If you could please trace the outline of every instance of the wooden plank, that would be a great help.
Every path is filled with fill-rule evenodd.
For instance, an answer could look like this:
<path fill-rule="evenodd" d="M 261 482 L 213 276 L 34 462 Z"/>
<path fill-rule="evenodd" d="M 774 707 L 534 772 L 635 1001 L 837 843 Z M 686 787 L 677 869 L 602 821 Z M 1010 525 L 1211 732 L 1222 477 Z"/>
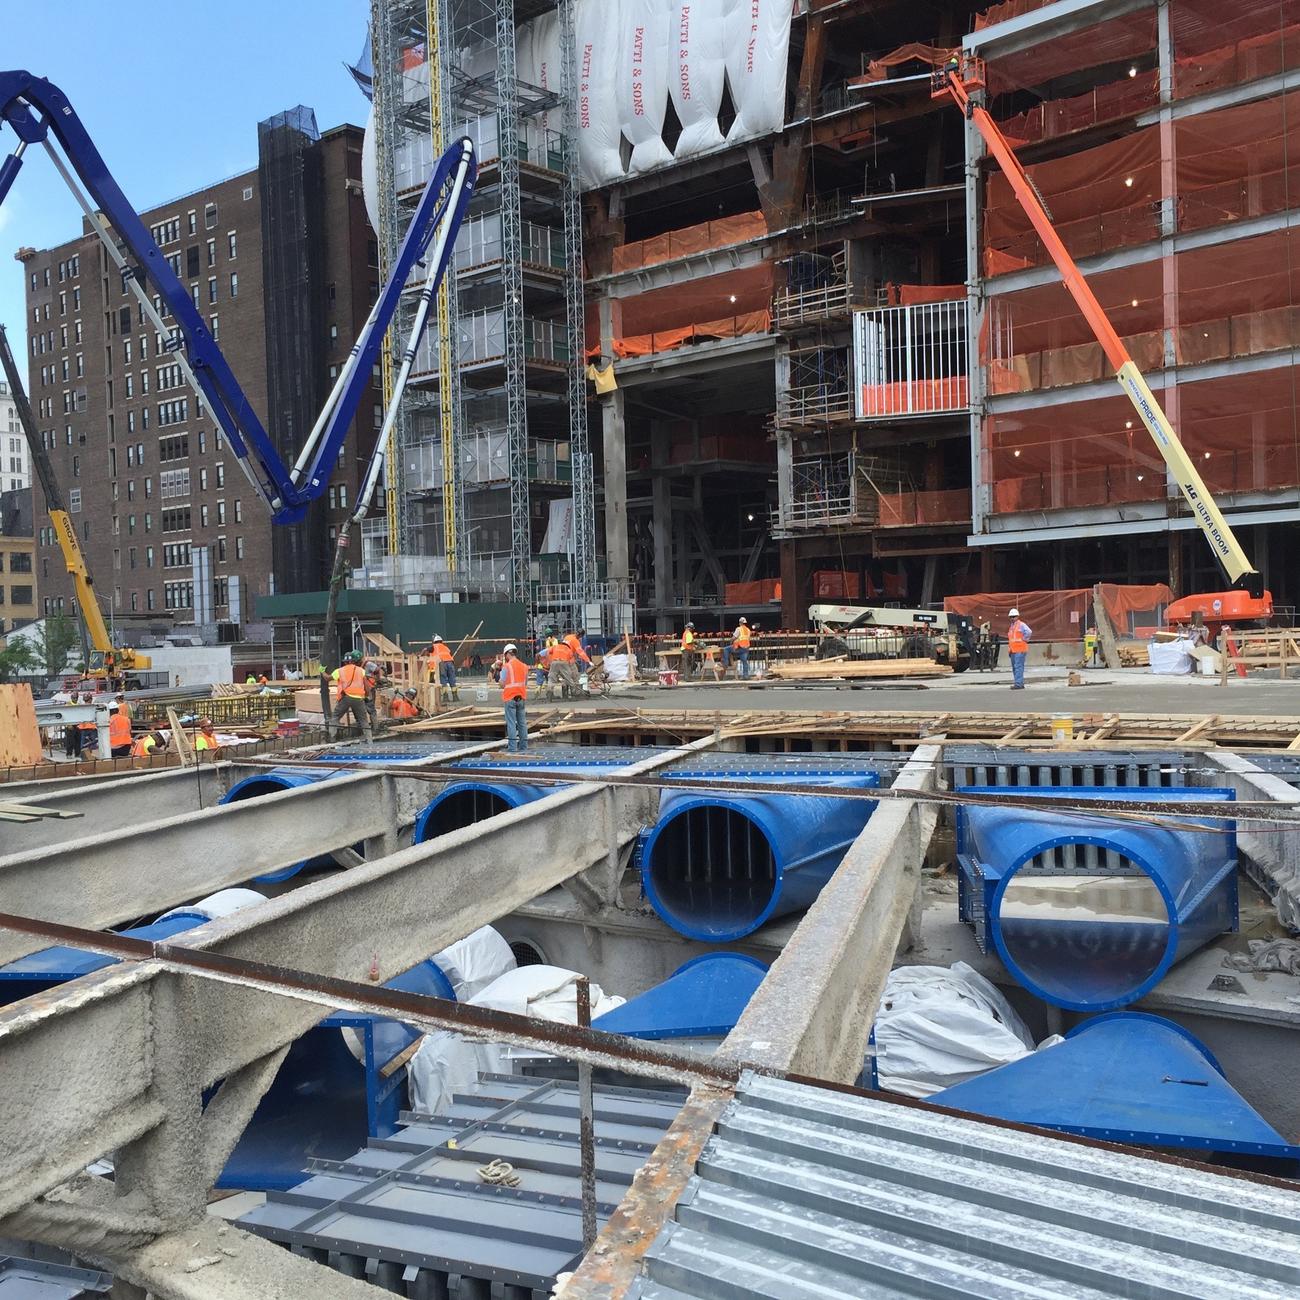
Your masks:
<path fill-rule="evenodd" d="M 1100 585 L 1093 585 L 1093 611 L 1098 634 L 1098 641 L 1106 667 L 1113 670 L 1119 669 L 1122 665 L 1114 629 L 1101 597 Z"/>
<path fill-rule="evenodd" d="M 191 741 L 180 722 L 174 708 L 168 707 L 167 712 L 171 743 L 180 758 L 182 766 L 189 766 L 194 764 L 196 760 Z"/>
<path fill-rule="evenodd" d="M 0 685 L 0 767 L 17 766 L 41 763 L 44 757 L 39 728 L 37 724 L 31 686 L 25 683 Z"/>
<path fill-rule="evenodd" d="M 1205 717 L 1176 737 L 1173 743 L 1183 743 L 1196 739 L 1209 729 L 1220 721 L 1220 714 L 1213 714 Z"/>
<path fill-rule="evenodd" d="M 1033 714 L 1016 725 L 1002 735 L 996 738 L 998 743 L 1014 740 L 1022 736 L 1041 721 L 1041 715 Z"/>

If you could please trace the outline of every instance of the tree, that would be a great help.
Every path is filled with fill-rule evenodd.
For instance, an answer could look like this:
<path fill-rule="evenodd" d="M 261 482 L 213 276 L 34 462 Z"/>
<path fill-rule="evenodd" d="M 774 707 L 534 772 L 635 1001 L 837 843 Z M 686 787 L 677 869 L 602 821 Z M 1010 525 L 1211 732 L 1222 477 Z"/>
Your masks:
<path fill-rule="evenodd" d="M 36 639 L 36 650 L 47 673 L 52 676 L 62 673 L 65 669 L 69 652 L 77 645 L 79 638 L 76 628 L 66 614 L 59 612 L 44 618 Z"/>
<path fill-rule="evenodd" d="M 39 673 L 42 669 L 42 661 L 39 650 L 27 640 L 11 638 L 7 645 L 0 651 L 0 682 L 9 682 L 21 676 Z"/>

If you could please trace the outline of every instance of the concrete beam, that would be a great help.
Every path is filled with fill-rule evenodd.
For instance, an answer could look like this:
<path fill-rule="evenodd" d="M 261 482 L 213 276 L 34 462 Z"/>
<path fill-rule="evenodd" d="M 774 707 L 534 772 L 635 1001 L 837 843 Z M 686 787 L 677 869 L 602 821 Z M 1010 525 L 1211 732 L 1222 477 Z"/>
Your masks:
<path fill-rule="evenodd" d="M 78 819 L 42 819 L 6 829 L 5 852 L 27 852 L 49 845 L 90 836 L 102 836 L 175 815 L 188 814 L 215 803 L 226 790 L 223 771 L 229 764 L 204 765 L 197 770 L 171 769 L 105 778 L 83 778 L 70 787 L 64 779 L 27 783 L 21 788 L 5 786 L 6 802 L 27 803 L 82 814 Z"/>
<path fill-rule="evenodd" d="M 1238 830 L 1237 841 L 1248 871 L 1273 899 L 1280 921 L 1293 931 L 1300 932 L 1300 841 L 1288 827 L 1270 829 L 1248 825 Z M 1270 800 L 1293 807 L 1300 805 L 1300 792 L 1283 780 L 1260 768 L 1246 757 L 1232 753 L 1210 752 L 1205 756 L 1224 771 L 1224 783 L 1232 787 L 1240 800 Z"/>
<path fill-rule="evenodd" d="M 851 1084 L 861 1072 L 871 1026 L 920 884 L 921 865 L 937 821 L 936 805 L 893 799 L 880 804 L 770 970 L 717 1056 L 762 1070 L 794 1073 Z M 921 745 L 895 778 L 893 789 L 923 792 L 935 789 L 941 750 L 935 745 Z"/>
<path fill-rule="evenodd" d="M 399 778 L 359 772 L 306 787 L 139 824 L 107 835 L 78 821 L 83 838 L 0 859 L 0 893 L 9 911 L 30 917 L 99 929 L 157 912 L 291 864 L 391 830 L 382 786 Z M 42 947 L 24 936 L 0 932 L 0 963 Z"/>

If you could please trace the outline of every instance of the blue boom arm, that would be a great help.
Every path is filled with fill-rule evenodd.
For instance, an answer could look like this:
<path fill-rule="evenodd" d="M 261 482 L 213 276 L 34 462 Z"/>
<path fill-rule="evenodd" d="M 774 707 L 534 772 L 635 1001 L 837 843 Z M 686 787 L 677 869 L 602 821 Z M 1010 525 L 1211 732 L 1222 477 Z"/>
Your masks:
<path fill-rule="evenodd" d="M 14 130 L 21 143 L 0 164 L 0 205 L 21 168 L 23 153 L 30 144 L 42 144 L 99 230 L 93 209 L 99 209 L 128 252 L 124 260 L 111 239 L 103 241 L 111 257 L 118 261 L 125 288 L 144 277 L 175 320 L 175 331 L 159 319 L 148 296 L 135 289 L 142 309 L 151 317 L 168 350 L 178 355 L 250 480 L 267 502 L 277 523 L 299 521 L 309 503 L 324 493 L 334 464 L 379 357 L 384 336 L 413 268 L 421 262 L 443 223 L 449 223 L 442 241 L 432 283 L 441 282 L 477 178 L 472 141 L 460 139 L 443 155 L 426 186 L 388 278 L 306 448 L 292 468 L 287 466 L 252 408 L 186 289 L 125 197 L 66 96 L 48 80 L 17 70 L 0 72 L 0 118 Z M 89 206 L 48 138 L 53 135 L 94 205 Z"/>

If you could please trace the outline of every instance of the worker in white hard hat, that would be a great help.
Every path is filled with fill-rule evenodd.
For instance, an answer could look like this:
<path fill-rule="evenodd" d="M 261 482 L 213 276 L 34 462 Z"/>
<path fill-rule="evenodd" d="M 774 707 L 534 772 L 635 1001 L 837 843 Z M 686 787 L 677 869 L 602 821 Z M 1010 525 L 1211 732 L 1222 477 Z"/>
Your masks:
<path fill-rule="evenodd" d="M 518 656 L 518 646 L 514 643 L 507 643 L 503 649 L 503 663 L 501 678 L 507 746 L 507 752 L 522 753 L 527 751 L 527 734 L 526 707 L 528 668 Z"/>
<path fill-rule="evenodd" d="M 1013 683 L 1011 689 L 1024 689 L 1024 671 L 1032 630 L 1020 617 L 1020 612 L 1016 607 L 1009 611 L 1010 622 L 1007 634 L 1008 647 L 1013 676 Z"/>
<path fill-rule="evenodd" d="M 751 631 L 746 618 L 742 616 L 738 620 L 737 626 L 733 632 L 731 642 L 723 651 L 723 664 L 724 670 L 729 667 L 733 656 L 738 662 L 737 674 L 741 679 L 749 676 L 748 661 L 751 639 Z"/>

